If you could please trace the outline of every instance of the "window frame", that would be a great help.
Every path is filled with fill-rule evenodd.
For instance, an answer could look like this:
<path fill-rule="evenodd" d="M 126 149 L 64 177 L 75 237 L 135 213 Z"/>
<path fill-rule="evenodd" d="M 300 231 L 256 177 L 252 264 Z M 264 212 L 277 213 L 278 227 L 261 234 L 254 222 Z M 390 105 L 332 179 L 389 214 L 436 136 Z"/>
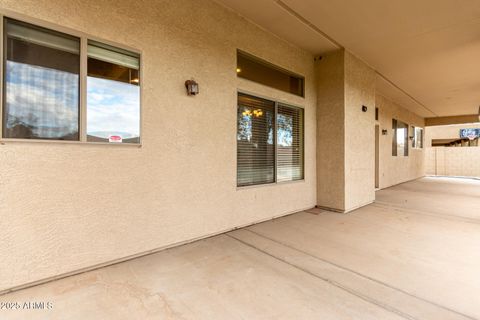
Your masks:
<path fill-rule="evenodd" d="M 239 89 L 236 93 L 236 97 L 238 100 L 238 95 L 241 94 L 247 95 L 262 99 L 268 100 L 274 103 L 274 128 L 273 126 L 275 148 L 274 159 L 274 181 L 272 182 L 241 186 L 238 185 L 237 175 L 238 165 L 237 159 L 238 151 L 238 143 L 237 139 L 238 129 L 236 126 L 235 135 L 235 150 L 236 154 L 235 161 L 235 177 L 236 189 L 240 190 L 263 187 L 294 183 L 301 183 L 305 182 L 305 175 L 306 177 L 305 168 L 305 119 L 306 119 L 304 107 L 297 104 L 263 95 L 248 91 Z M 303 153 L 302 162 L 302 179 L 281 181 L 278 181 L 277 177 L 278 161 L 278 141 L 277 130 L 278 104 L 289 107 L 303 110 L 303 120 L 302 133 L 303 137 L 302 142 L 302 149 Z M 235 111 L 237 114 L 238 105 L 237 103 Z M 237 123 L 239 119 L 235 119 Z"/>
<path fill-rule="evenodd" d="M 0 37 L 2 41 L 0 53 L 0 79 L 1 83 L 0 88 L 0 143 L 20 142 L 25 143 L 34 143 L 95 145 L 113 145 L 118 146 L 141 147 L 143 142 L 143 114 L 142 110 L 143 92 L 143 64 L 142 60 L 143 54 L 142 50 L 136 49 L 124 44 L 121 44 L 63 26 L 2 9 L 0 12 Z M 4 118 L 3 114 L 5 99 L 5 87 L 4 74 L 6 61 L 4 56 L 5 50 L 5 32 L 4 28 L 6 19 L 11 19 L 62 33 L 76 37 L 80 39 L 79 106 L 79 140 L 30 139 L 18 138 L 7 138 L 3 136 L 3 130 Z M 139 89 L 140 92 L 139 97 L 139 143 L 121 143 L 99 142 L 87 141 L 87 94 L 88 40 L 91 40 L 132 52 L 139 56 L 139 76 L 140 80 Z"/>
<path fill-rule="evenodd" d="M 419 126 L 412 126 L 413 134 L 412 145 L 412 149 L 415 150 L 422 150 L 424 147 L 424 142 L 425 133 L 424 128 Z M 416 143 L 417 141 L 417 129 L 420 129 L 421 133 L 422 131 L 420 142 L 420 146 Z"/>
<path fill-rule="evenodd" d="M 286 91 L 270 85 L 253 80 L 243 77 L 237 72 L 236 74 L 237 78 L 243 79 L 244 81 L 248 81 L 272 89 L 277 90 L 280 92 L 292 95 L 296 97 L 305 98 L 306 89 L 305 86 L 306 81 L 305 76 L 291 71 L 280 66 L 274 64 L 270 62 L 240 49 L 236 49 L 236 68 L 238 68 L 239 56 L 243 56 L 244 59 L 248 59 L 252 62 L 262 65 L 267 68 L 277 71 L 289 76 L 299 79 L 302 83 L 302 89 L 301 94 L 297 94 L 289 91 Z M 274 98 L 273 101 L 277 101 Z"/>
<path fill-rule="evenodd" d="M 392 129 L 393 133 L 392 146 L 392 157 L 402 158 L 406 158 L 410 156 L 410 145 L 409 140 L 410 126 L 408 123 L 398 119 L 399 118 L 392 118 Z M 397 138 L 399 126 L 398 125 L 400 121 L 405 127 L 404 150 L 403 155 L 399 155 L 398 152 L 398 136 Z"/>

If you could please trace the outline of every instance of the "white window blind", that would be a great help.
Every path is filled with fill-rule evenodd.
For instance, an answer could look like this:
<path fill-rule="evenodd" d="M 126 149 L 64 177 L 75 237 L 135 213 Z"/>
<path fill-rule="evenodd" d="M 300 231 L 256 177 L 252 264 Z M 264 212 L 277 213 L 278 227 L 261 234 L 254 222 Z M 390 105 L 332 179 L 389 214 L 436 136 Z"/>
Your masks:
<path fill-rule="evenodd" d="M 238 98 L 237 147 L 237 186 L 245 186 L 259 184 L 271 183 L 275 181 L 275 143 L 273 134 L 274 130 L 275 106 L 274 102 L 242 94 L 239 94 Z"/>
<path fill-rule="evenodd" d="M 96 42 L 90 40 L 88 44 L 88 56 L 92 58 L 118 65 L 137 70 L 139 70 L 139 55 L 131 52 Z"/>
<path fill-rule="evenodd" d="M 304 114 L 303 109 L 286 105 L 244 94 L 239 93 L 238 98 L 237 125 L 237 186 L 245 186 L 296 180 L 304 179 Z"/>
<path fill-rule="evenodd" d="M 303 150 L 304 146 L 303 139 L 303 109 L 279 104 L 277 111 L 277 181 L 280 182 L 284 181 L 301 180 L 305 176 L 303 171 L 304 165 Z"/>
<path fill-rule="evenodd" d="M 77 38 L 42 28 L 37 28 L 31 25 L 27 25 L 20 22 L 16 22 L 10 19 L 7 21 L 13 21 L 6 24 L 6 30 L 9 38 L 16 39 L 42 46 L 71 53 L 78 54 L 80 50 L 80 43 Z"/>

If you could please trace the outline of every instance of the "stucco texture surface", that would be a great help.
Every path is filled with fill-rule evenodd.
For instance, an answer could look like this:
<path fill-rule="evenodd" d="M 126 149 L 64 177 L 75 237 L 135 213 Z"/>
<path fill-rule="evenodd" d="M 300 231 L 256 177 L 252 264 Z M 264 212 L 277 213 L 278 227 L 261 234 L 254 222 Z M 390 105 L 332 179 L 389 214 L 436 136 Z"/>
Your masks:
<path fill-rule="evenodd" d="M 458 139 L 460 136 L 460 129 L 469 128 L 480 128 L 480 123 L 453 125 L 427 127 L 425 131 L 426 135 L 426 174 L 430 175 L 463 176 L 480 178 L 480 147 L 431 147 L 432 139 Z"/>
<path fill-rule="evenodd" d="M 346 52 L 345 57 L 345 175 L 345 206 L 346 210 L 351 210 L 369 204 L 375 200 L 375 130 L 375 83 L 376 75 L 374 70 L 350 53 Z M 366 112 L 362 111 L 363 106 L 368 107 Z"/>
<path fill-rule="evenodd" d="M 426 127 L 425 132 L 425 147 L 432 147 L 432 139 L 460 139 L 460 129 L 475 128 L 480 128 L 480 123 L 470 123 L 472 124 L 448 125 L 438 126 L 434 126 Z"/>
<path fill-rule="evenodd" d="M 317 199 L 319 206 L 341 211 L 349 211 L 374 201 L 375 138 L 374 134 L 375 88 L 375 71 L 353 55 L 344 50 L 340 50 L 324 56 L 317 62 L 316 69 L 318 78 L 317 121 Z M 367 112 L 362 112 L 362 106 L 367 106 Z"/>
<path fill-rule="evenodd" d="M 320 206 L 341 210 L 345 210 L 345 148 L 344 144 L 345 138 L 345 92 L 344 51 L 341 50 L 323 57 L 316 64 L 318 94 L 317 101 L 317 203 Z"/>
<path fill-rule="evenodd" d="M 316 95 L 313 83 L 314 69 L 313 56 L 260 29 L 226 8 L 207 0 L 145 1 L 106 1 L 0 0 L 1 10 L 16 12 L 137 49 L 142 52 L 142 148 L 133 147 L 48 143 L 10 142 L 0 145 L 0 257 L 0 291 L 28 283 L 196 238 L 311 207 L 316 204 L 315 148 L 316 144 Z M 236 190 L 236 109 L 237 89 L 305 107 L 305 181 Z M 241 49 L 301 75 L 306 78 L 306 96 L 302 98 L 236 78 L 236 48 Z M 187 97 L 183 82 L 193 77 L 200 85 L 200 94 L 195 97 Z"/>
<path fill-rule="evenodd" d="M 480 147 L 428 147 L 426 150 L 426 174 L 431 175 L 447 176 L 468 177 L 480 178 Z"/>
<path fill-rule="evenodd" d="M 411 126 L 424 127 L 425 119 L 411 112 L 381 95 L 377 93 L 376 98 L 376 105 L 379 109 L 379 119 L 378 123 L 380 127 L 379 146 L 379 158 L 380 162 L 379 171 L 379 176 L 380 188 L 386 188 L 404 182 L 425 176 L 425 148 L 421 149 L 412 148 L 412 142 L 409 138 L 409 155 L 406 157 L 401 155 L 397 156 L 392 156 L 392 142 L 393 136 L 392 123 L 392 119 L 397 119 L 409 125 L 409 136 L 413 135 Z M 383 129 L 387 130 L 387 135 L 382 135 Z"/>

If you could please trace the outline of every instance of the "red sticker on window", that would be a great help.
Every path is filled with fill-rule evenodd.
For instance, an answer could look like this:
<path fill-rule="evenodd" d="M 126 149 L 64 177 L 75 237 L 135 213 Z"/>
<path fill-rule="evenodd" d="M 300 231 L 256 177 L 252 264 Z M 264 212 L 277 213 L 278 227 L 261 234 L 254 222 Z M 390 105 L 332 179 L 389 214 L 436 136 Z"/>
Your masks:
<path fill-rule="evenodd" d="M 109 142 L 113 142 L 120 143 L 122 142 L 122 137 L 118 135 L 113 135 L 109 136 Z"/>

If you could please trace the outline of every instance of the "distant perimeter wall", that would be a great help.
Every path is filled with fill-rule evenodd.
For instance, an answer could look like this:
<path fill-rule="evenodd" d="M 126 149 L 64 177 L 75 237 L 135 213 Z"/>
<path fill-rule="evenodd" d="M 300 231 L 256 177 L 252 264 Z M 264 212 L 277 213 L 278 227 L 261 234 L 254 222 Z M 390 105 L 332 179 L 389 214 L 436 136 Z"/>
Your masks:
<path fill-rule="evenodd" d="M 427 175 L 454 176 L 476 177 L 480 178 L 480 147 L 430 147 L 426 149 L 426 171 Z"/>
<path fill-rule="evenodd" d="M 427 127 L 425 132 L 426 158 L 426 175 L 454 176 L 480 177 L 480 147 L 431 147 L 431 143 L 432 139 L 446 139 L 459 138 L 459 131 L 463 128 L 480 128 L 480 123 L 470 124 L 443 126 Z"/>

